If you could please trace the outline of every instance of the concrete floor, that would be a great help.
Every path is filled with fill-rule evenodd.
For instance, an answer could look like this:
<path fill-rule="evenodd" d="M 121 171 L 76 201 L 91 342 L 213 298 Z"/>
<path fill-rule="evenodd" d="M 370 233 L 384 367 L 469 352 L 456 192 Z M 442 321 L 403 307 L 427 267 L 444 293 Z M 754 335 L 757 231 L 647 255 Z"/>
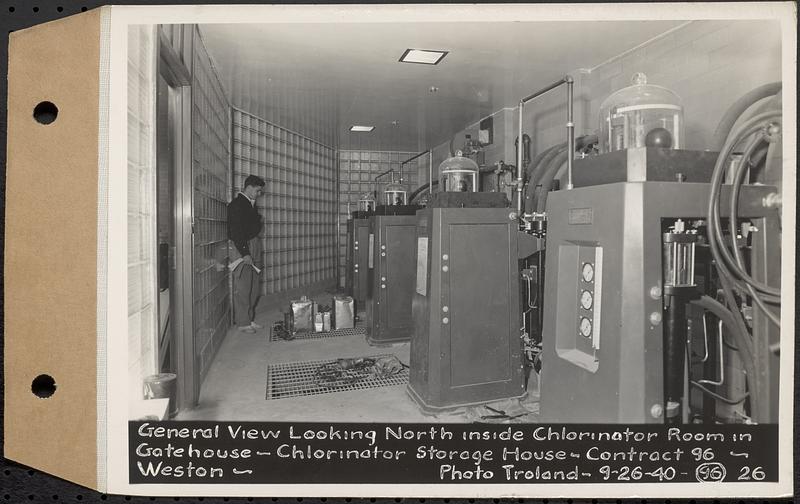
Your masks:
<path fill-rule="evenodd" d="M 433 416 L 424 415 L 406 393 L 406 386 L 402 385 L 290 398 L 265 400 L 267 364 L 386 354 L 393 354 L 408 365 L 410 344 L 406 343 L 378 347 L 370 346 L 362 335 L 315 339 L 269 342 L 269 326 L 275 321 L 284 319 L 278 307 L 257 315 L 257 321 L 265 327 L 254 335 L 231 329 L 220 349 L 202 385 L 198 406 L 192 410 L 181 412 L 177 420 L 355 422 L 464 422 L 463 411 Z M 323 293 L 313 297 L 319 304 L 330 305 L 332 293 Z"/>

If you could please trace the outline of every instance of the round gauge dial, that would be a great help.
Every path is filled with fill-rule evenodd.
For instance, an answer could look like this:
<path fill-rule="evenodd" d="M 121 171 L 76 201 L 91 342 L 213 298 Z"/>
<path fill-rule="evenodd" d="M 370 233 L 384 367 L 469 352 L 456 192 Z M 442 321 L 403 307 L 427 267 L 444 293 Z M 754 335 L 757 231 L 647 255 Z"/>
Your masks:
<path fill-rule="evenodd" d="M 582 277 L 585 282 L 592 282 L 594 278 L 594 266 L 590 263 L 584 263 L 582 267 Z"/>
<path fill-rule="evenodd" d="M 591 292 L 587 290 L 582 290 L 580 297 L 580 303 L 582 307 L 587 310 L 591 310 L 593 303 L 593 296 Z"/>
<path fill-rule="evenodd" d="M 589 319 L 585 317 L 581 317 L 579 324 L 579 330 L 581 335 L 588 338 L 592 332 L 592 323 Z"/>

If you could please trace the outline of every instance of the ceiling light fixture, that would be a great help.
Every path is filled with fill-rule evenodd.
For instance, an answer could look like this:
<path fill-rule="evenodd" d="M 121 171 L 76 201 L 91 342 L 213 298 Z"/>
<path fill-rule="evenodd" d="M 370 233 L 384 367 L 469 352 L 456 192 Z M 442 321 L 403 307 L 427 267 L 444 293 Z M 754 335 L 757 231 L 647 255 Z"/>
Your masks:
<path fill-rule="evenodd" d="M 400 62 L 433 65 L 437 65 L 448 53 L 448 51 L 411 49 L 407 49 L 399 59 Z"/>
<path fill-rule="evenodd" d="M 352 125 L 350 128 L 351 133 L 352 132 L 370 132 L 374 130 L 375 126 Z"/>

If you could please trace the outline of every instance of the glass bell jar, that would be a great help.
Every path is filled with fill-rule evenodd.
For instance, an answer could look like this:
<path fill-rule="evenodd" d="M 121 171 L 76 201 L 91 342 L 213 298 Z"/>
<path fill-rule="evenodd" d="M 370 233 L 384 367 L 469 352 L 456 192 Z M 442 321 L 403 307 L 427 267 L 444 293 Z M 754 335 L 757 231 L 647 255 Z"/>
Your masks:
<path fill-rule="evenodd" d="M 458 151 L 455 156 L 445 159 L 439 166 L 439 183 L 440 191 L 447 192 L 477 192 L 479 167 L 473 160 L 462 156 L 461 151 Z"/>
<path fill-rule="evenodd" d="M 632 85 L 619 90 L 609 96 L 600 106 L 600 142 L 601 152 L 611 152 L 630 148 L 647 147 L 655 147 L 671 149 L 681 149 L 683 144 L 683 106 L 680 98 L 672 91 L 664 87 L 647 83 L 646 74 L 636 73 L 632 78 Z"/>
<path fill-rule="evenodd" d="M 372 193 L 367 192 L 362 195 L 358 201 L 358 211 L 367 212 L 375 210 L 375 201 L 373 197 L 372 198 Z"/>
<path fill-rule="evenodd" d="M 388 206 L 395 205 L 405 205 L 406 203 L 407 192 L 404 186 L 393 182 L 386 185 L 383 194 L 383 204 Z"/>

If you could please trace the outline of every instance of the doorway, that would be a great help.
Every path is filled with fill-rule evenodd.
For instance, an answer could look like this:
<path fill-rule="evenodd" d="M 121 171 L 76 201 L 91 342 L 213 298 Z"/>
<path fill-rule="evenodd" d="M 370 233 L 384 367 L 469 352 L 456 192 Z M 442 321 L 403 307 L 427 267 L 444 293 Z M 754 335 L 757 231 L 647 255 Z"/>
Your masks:
<path fill-rule="evenodd" d="M 157 347 L 157 368 L 159 373 L 173 373 L 177 376 L 175 400 L 170 411 L 170 417 L 180 410 L 193 407 L 197 402 L 199 386 L 194 357 L 192 314 L 192 250 L 193 244 L 191 187 L 191 93 L 189 72 L 167 39 L 160 33 L 157 79 L 156 108 L 156 211 L 158 272 L 157 277 L 158 328 Z"/>

